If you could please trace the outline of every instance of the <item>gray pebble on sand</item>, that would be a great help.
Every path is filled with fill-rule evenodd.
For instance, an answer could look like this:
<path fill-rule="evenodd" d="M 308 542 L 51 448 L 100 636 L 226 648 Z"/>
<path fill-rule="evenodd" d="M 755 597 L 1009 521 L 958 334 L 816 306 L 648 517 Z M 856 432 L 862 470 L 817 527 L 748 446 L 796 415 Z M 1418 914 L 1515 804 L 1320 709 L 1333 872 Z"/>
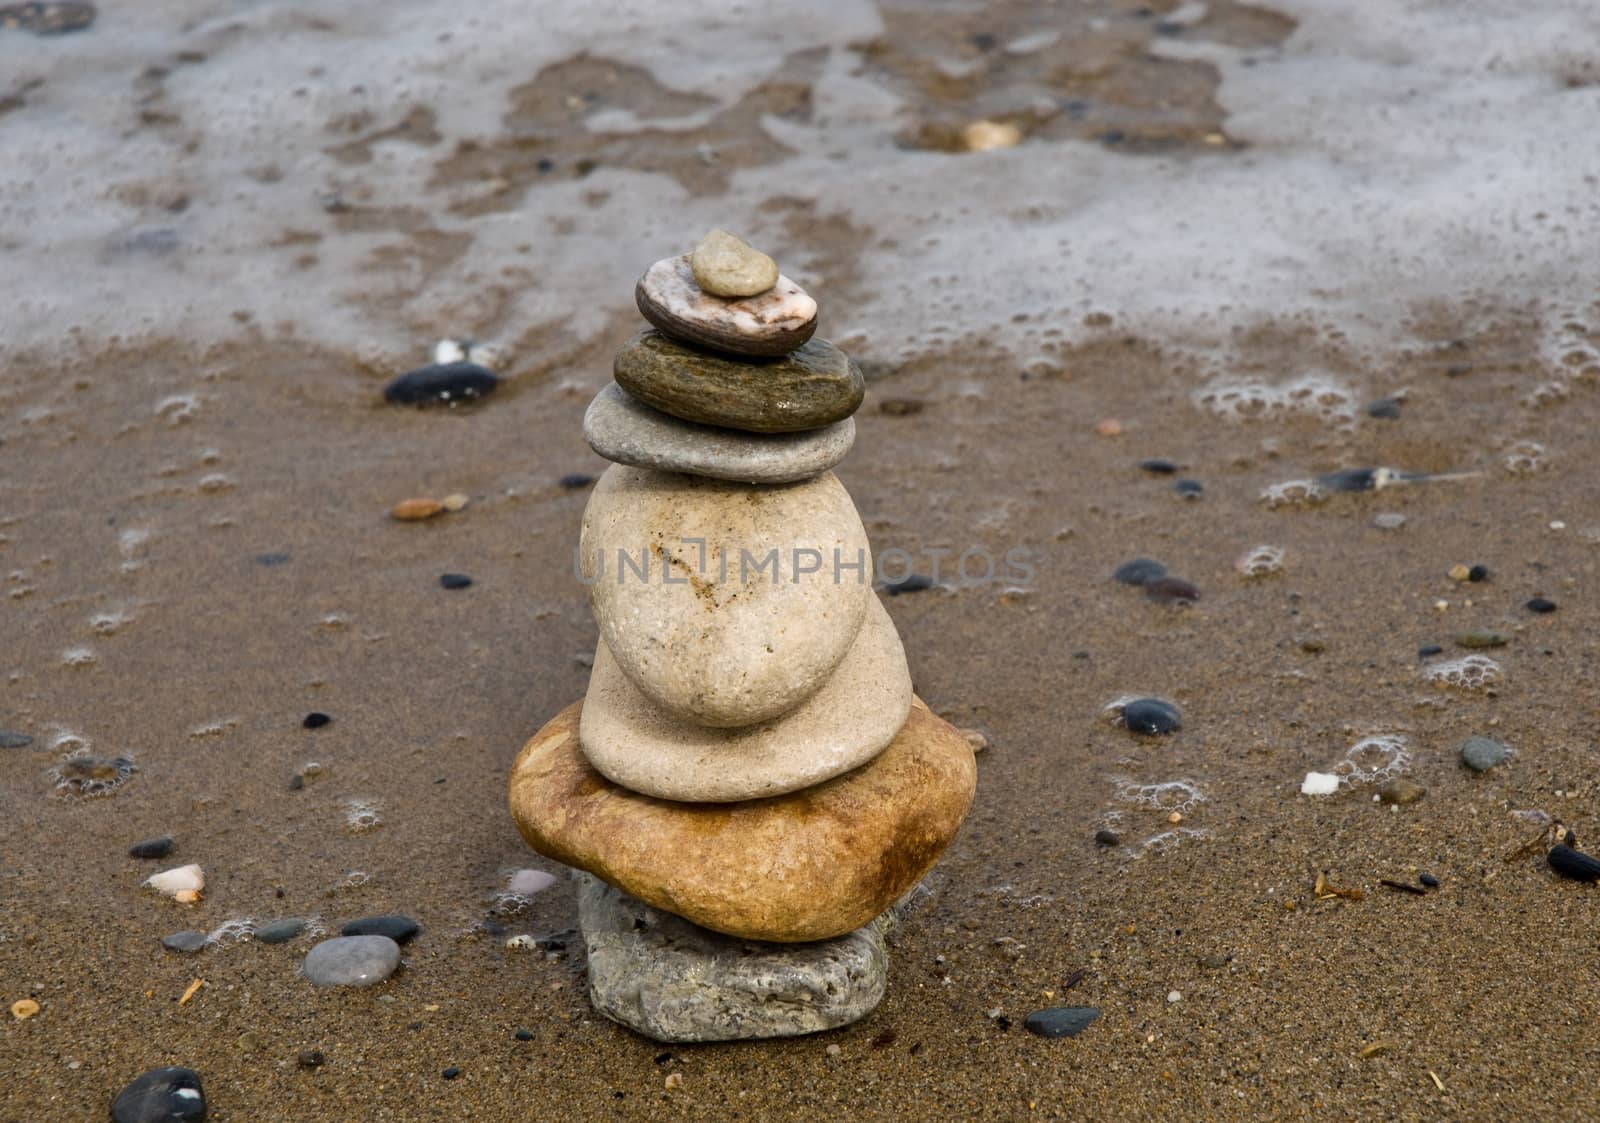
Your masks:
<path fill-rule="evenodd" d="M 337 937 L 323 941 L 312 948 L 305 958 L 303 972 L 308 980 L 318 986 L 368 986 L 383 981 L 395 971 L 400 961 L 400 950 L 395 941 L 385 936 L 373 935 Z"/>
<path fill-rule="evenodd" d="M 1502 743 L 1480 736 L 1468 737 L 1460 749 L 1461 761 L 1477 772 L 1484 772 L 1503 763 L 1509 755 L 1509 748 Z"/>
<path fill-rule="evenodd" d="M 191 930 L 185 930 L 163 937 L 161 941 L 164 947 L 169 950 L 181 952 L 198 952 L 206 945 L 208 938 L 205 933 Z"/>
<path fill-rule="evenodd" d="M 303 918 L 292 917 L 274 920 L 261 925 L 252 933 L 256 943 L 275 944 L 286 942 L 298 936 L 307 927 Z"/>

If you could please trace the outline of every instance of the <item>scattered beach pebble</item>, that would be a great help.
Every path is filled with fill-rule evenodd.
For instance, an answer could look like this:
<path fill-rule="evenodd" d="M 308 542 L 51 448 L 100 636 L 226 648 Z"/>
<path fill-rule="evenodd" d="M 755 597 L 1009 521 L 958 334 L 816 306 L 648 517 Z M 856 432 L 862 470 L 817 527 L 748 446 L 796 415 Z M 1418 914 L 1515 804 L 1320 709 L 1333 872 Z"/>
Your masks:
<path fill-rule="evenodd" d="M 1182 995 L 1180 991 L 1174 989 L 1170 991 L 1167 996 L 1167 1000 L 1169 1004 L 1174 1004 L 1182 1000 Z"/>
<path fill-rule="evenodd" d="M 1334 774 L 1311 771 L 1306 774 L 1300 790 L 1302 794 L 1312 796 L 1320 796 L 1331 795 L 1338 791 L 1340 784 L 1340 778 Z"/>
<path fill-rule="evenodd" d="M 462 511 L 468 506 L 470 501 L 468 496 L 462 493 L 453 493 L 444 497 L 440 502 L 443 509 L 448 512 L 455 513 Z"/>
<path fill-rule="evenodd" d="M 1547 859 L 1550 866 L 1560 875 L 1570 879 L 1588 882 L 1600 881 L 1600 861 L 1565 844 L 1558 844 L 1548 852 Z"/>
<path fill-rule="evenodd" d="M 1122 704 L 1120 722 L 1130 731 L 1143 734 L 1170 734 L 1180 728 L 1181 720 L 1179 710 L 1169 702 L 1156 698 L 1148 697 L 1135 699 Z"/>
<path fill-rule="evenodd" d="M 8 730 L 0 730 L 0 749 L 26 748 L 33 743 L 34 738 L 28 735 Z"/>
<path fill-rule="evenodd" d="M 180 1123 L 185 1120 L 199 1120 L 205 1117 L 207 1107 L 198 1074 L 191 1069 L 180 1067 L 166 1067 L 145 1072 L 127 1085 L 112 1104 L 114 1123 Z"/>
<path fill-rule="evenodd" d="M 1203 485 L 1199 480 L 1185 478 L 1175 482 L 1172 489 L 1182 497 L 1188 499 L 1197 499 L 1201 497 L 1204 491 Z"/>
<path fill-rule="evenodd" d="M 1148 580 L 1143 585 L 1148 599 L 1163 604 L 1185 604 L 1200 599 L 1200 593 L 1197 587 L 1184 579 L 1169 575 Z"/>
<path fill-rule="evenodd" d="M 1455 639 L 1457 645 L 1465 648 L 1474 649 L 1494 648 L 1507 645 L 1508 640 L 1506 636 L 1497 632 L 1485 630 L 1477 630 L 1458 635 Z"/>
<path fill-rule="evenodd" d="M 197 952 L 203 949 L 208 941 L 206 933 L 190 930 L 185 930 L 167 935 L 161 939 L 162 946 L 169 950 L 187 953 Z"/>
<path fill-rule="evenodd" d="M 755 296 L 768 291 L 776 284 L 779 274 L 775 261 L 740 238 L 720 229 L 713 229 L 704 236 L 690 255 L 690 268 L 695 281 L 702 290 L 713 295 L 733 299 Z"/>
<path fill-rule="evenodd" d="M 11 1003 L 10 1012 L 15 1020 L 26 1020 L 35 1016 L 40 1012 L 40 1006 L 38 1002 L 30 998 L 24 998 Z"/>
<path fill-rule="evenodd" d="M 164 835 L 143 840 L 132 845 L 128 851 L 128 856 L 138 859 L 160 859 L 169 855 L 173 847 L 174 841 L 171 836 Z"/>
<path fill-rule="evenodd" d="M 1467 580 L 1472 583 L 1481 583 L 1489 580 L 1490 576 L 1490 572 L 1487 566 L 1482 564 L 1474 564 L 1469 568 L 1468 573 Z"/>
<path fill-rule="evenodd" d="M 456 573 L 445 573 L 439 577 L 439 585 L 446 590 L 458 590 L 468 588 L 474 584 L 473 578 L 464 574 Z"/>
<path fill-rule="evenodd" d="M 475 401 L 493 392 L 499 384 L 498 377 L 485 368 L 469 362 L 453 362 L 426 366 L 404 374 L 390 382 L 385 388 L 384 397 L 390 403 L 424 406 L 437 405 L 453 407 L 463 402 Z"/>
<path fill-rule="evenodd" d="M 922 412 L 926 404 L 922 399 L 903 398 L 886 398 L 878 400 L 878 408 L 879 412 L 889 416 L 911 416 Z"/>
<path fill-rule="evenodd" d="M 1139 462 L 1138 467 L 1147 472 L 1160 475 L 1173 475 L 1180 469 L 1177 464 L 1170 460 L 1155 458 L 1157 459 L 1147 459 Z"/>
<path fill-rule="evenodd" d="M 1426 872 L 1419 873 L 1419 881 L 1424 887 L 1431 888 L 1437 888 L 1440 884 L 1438 879 L 1433 875 Z"/>
<path fill-rule="evenodd" d="M 1047 1008 L 1032 1012 L 1025 1019 L 1024 1026 L 1030 1033 L 1049 1038 L 1070 1037 L 1082 1032 L 1100 1016 L 1100 1009 L 1093 1007 L 1083 1006 L 1079 1007 L 1059 1007 Z"/>
<path fill-rule="evenodd" d="M 1367 415 L 1376 419 L 1396 420 L 1401 417 L 1401 399 L 1394 397 L 1388 397 L 1373 401 L 1366 408 Z"/>
<path fill-rule="evenodd" d="M 287 942 L 302 933 L 307 928 L 307 922 L 302 918 L 291 917 L 277 919 L 258 926 L 252 935 L 256 942 L 272 945 Z"/>
<path fill-rule="evenodd" d="M 325 727 L 333 721 L 332 717 L 324 712 L 314 711 L 307 714 L 302 723 L 304 729 L 313 730 Z"/>
<path fill-rule="evenodd" d="M 1109 847 L 1114 847 L 1119 846 L 1121 842 L 1120 838 L 1115 832 L 1108 829 L 1099 829 L 1094 836 L 1094 841 L 1097 845 Z"/>
<path fill-rule="evenodd" d="M 981 119 L 965 125 L 961 132 L 962 147 L 968 152 L 979 152 L 1014 147 L 1022 140 L 1022 132 L 1015 124 Z"/>
<path fill-rule="evenodd" d="M 958 728 L 957 732 L 970 744 L 975 755 L 987 750 L 990 745 L 989 739 L 981 730 L 974 728 Z"/>
<path fill-rule="evenodd" d="M 1392 780 L 1382 786 L 1377 793 L 1380 801 L 1386 804 L 1397 805 L 1408 805 L 1419 801 L 1426 793 L 1426 787 L 1407 778 L 1400 777 Z"/>
<path fill-rule="evenodd" d="M 1532 612 L 1539 614 L 1546 614 L 1556 611 L 1558 606 L 1555 602 L 1543 597 L 1534 597 L 1526 602 L 1525 607 Z"/>
<path fill-rule="evenodd" d="M 443 512 L 445 508 L 443 504 L 431 498 L 411 498 L 396 503 L 389 511 L 391 518 L 400 521 L 419 521 L 431 518 Z"/>
<path fill-rule="evenodd" d="M 587 473 L 570 473 L 560 477 L 557 482 L 559 487 L 565 490 L 576 490 L 588 487 L 595 482 L 596 477 Z"/>
<path fill-rule="evenodd" d="M 1141 587 L 1151 581 L 1165 577 L 1168 571 L 1165 565 L 1153 559 L 1140 557 L 1121 564 L 1113 571 L 1113 579 L 1120 583 Z"/>
<path fill-rule="evenodd" d="M 1448 570 L 1448 576 L 1453 580 L 1460 582 L 1464 582 L 1468 581 L 1470 573 L 1469 567 L 1463 564 L 1457 563 Z"/>
<path fill-rule="evenodd" d="M 1463 743 L 1460 750 L 1461 761 L 1476 772 L 1484 772 L 1503 763 L 1510 753 L 1507 746 L 1495 740 L 1480 736 L 1471 736 Z"/>
<path fill-rule="evenodd" d="M 369 986 L 387 979 L 398 967 L 400 960 L 400 947 L 394 940 L 382 935 L 337 936 L 317 944 L 306 955 L 302 969 L 307 979 L 315 986 Z"/>
<path fill-rule="evenodd" d="M 1402 528 L 1407 523 L 1407 518 L 1404 514 L 1388 512 L 1389 513 L 1379 513 L 1374 516 L 1373 523 L 1377 528 L 1387 530 L 1396 530 Z"/>
<path fill-rule="evenodd" d="M 205 881 L 202 867 L 197 864 L 190 864 L 157 873 L 146 880 L 144 885 L 185 904 L 192 904 L 199 900 Z"/>
<path fill-rule="evenodd" d="M 525 1042 L 533 1040 L 533 1034 L 528 1030 L 524 1028 L 520 1028 L 515 1031 L 514 1036 L 516 1040 Z"/>
<path fill-rule="evenodd" d="M 357 919 L 345 924 L 341 930 L 341 935 L 348 937 L 361 936 L 383 936 L 404 945 L 421 932 L 420 924 L 415 920 L 402 914 L 385 914 Z"/>
<path fill-rule="evenodd" d="M 441 1073 L 441 1077 L 445 1080 L 454 1080 L 460 1075 L 460 1071 L 459 1067 L 452 1066 L 444 1069 Z"/>
<path fill-rule="evenodd" d="M 1098 421 L 1095 427 L 1097 434 L 1103 437 L 1118 437 L 1124 433 L 1124 426 L 1120 421 L 1114 418 L 1106 418 Z"/>
<path fill-rule="evenodd" d="M 1444 649 L 1441 645 L 1433 644 L 1421 646 L 1418 650 L 1418 657 L 1423 659 L 1442 654 Z"/>
<path fill-rule="evenodd" d="M 303 1069 L 315 1069 L 322 1066 L 327 1062 L 324 1053 L 319 1049 L 301 1049 L 297 1055 L 297 1064 Z"/>
<path fill-rule="evenodd" d="M 883 587 L 884 592 L 890 596 L 897 596 L 902 594 L 928 590 L 935 587 L 934 583 L 930 577 L 919 574 L 911 574 L 898 581 L 885 581 Z"/>

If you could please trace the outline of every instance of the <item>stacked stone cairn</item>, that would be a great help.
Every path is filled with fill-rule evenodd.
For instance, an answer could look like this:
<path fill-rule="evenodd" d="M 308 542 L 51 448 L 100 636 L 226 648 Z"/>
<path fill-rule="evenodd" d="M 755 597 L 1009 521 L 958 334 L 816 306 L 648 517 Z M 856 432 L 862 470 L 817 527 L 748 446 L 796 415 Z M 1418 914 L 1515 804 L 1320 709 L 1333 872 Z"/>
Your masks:
<path fill-rule="evenodd" d="M 915 697 L 901 640 L 875 592 L 867 534 L 849 496 L 831 470 L 852 448 L 864 379 L 848 356 L 814 335 L 818 306 L 767 257 L 732 235 L 713 230 L 692 253 L 658 262 L 639 280 L 635 300 L 651 325 L 618 351 L 613 377 L 586 412 L 585 436 L 596 452 L 614 462 L 596 483 L 583 518 L 578 559 L 600 634 L 587 696 L 553 718 L 521 750 L 510 778 L 510 808 L 531 847 L 582 872 L 579 904 L 593 1005 L 603 1014 L 657 1041 L 678 1042 L 789 1036 L 849 1025 L 878 1005 L 887 981 L 886 935 L 893 912 L 951 841 L 974 796 L 976 772 L 971 744 Z"/>

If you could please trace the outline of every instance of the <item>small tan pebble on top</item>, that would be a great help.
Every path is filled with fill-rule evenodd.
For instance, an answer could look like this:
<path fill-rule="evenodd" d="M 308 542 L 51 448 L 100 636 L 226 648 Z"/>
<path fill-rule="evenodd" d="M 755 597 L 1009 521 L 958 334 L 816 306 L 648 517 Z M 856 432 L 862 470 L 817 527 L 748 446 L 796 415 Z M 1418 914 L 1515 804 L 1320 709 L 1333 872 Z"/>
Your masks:
<path fill-rule="evenodd" d="M 1177 824 L 1182 822 L 1183 818 L 1182 814 L 1177 811 L 1173 811 L 1168 817 L 1169 824 Z"/>
<path fill-rule="evenodd" d="M 1022 132 L 1016 125 L 984 119 L 972 122 L 962 130 L 961 137 L 964 148 L 968 151 L 985 151 L 1016 146 L 1022 140 Z"/>
<path fill-rule="evenodd" d="M 445 511 L 454 513 L 465 509 L 469 502 L 468 496 L 462 493 L 454 493 L 447 496 L 441 501 L 441 505 Z"/>
<path fill-rule="evenodd" d="M 664 1083 L 665 1090 L 669 1092 L 680 1089 L 684 1083 L 684 1079 L 681 1073 L 677 1072 L 673 1072 L 666 1077 Z"/>
<path fill-rule="evenodd" d="M 1114 418 L 1104 418 L 1096 424 L 1096 432 L 1102 437 L 1115 437 L 1123 434 L 1124 428 L 1121 422 Z"/>
<path fill-rule="evenodd" d="M 694 280 L 704 292 L 726 298 L 743 298 L 755 296 L 770 290 L 778 281 L 778 268 L 774 260 L 736 236 L 719 229 L 713 229 L 700 242 L 692 253 L 690 263 Z"/>
<path fill-rule="evenodd" d="M 13 1017 L 18 1020 L 25 1020 L 31 1018 L 40 1012 L 40 1003 L 30 998 L 18 1000 L 12 1004 L 10 1008 Z"/>
<path fill-rule="evenodd" d="M 419 497 L 404 500 L 396 504 L 390 511 L 391 518 L 401 521 L 419 521 L 433 517 L 445 509 L 443 504 L 431 498 Z"/>
<path fill-rule="evenodd" d="M 1452 579 L 1458 582 L 1465 582 L 1469 580 L 1470 574 L 1470 570 L 1468 566 L 1458 563 L 1450 568 L 1447 575 Z"/>
<path fill-rule="evenodd" d="M 987 737 L 982 731 L 975 728 L 962 728 L 957 731 L 969 744 L 975 754 L 985 752 L 989 747 L 989 741 Z"/>

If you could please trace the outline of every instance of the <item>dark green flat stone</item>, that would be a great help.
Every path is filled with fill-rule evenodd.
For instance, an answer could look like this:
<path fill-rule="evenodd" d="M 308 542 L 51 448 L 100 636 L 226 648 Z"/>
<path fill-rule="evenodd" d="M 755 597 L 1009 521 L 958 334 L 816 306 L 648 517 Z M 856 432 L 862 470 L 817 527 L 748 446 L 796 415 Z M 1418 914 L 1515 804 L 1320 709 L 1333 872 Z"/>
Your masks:
<path fill-rule="evenodd" d="M 843 420 L 857 410 L 866 392 L 863 376 L 850 357 L 824 340 L 811 339 L 783 357 L 764 360 L 743 360 L 689 348 L 654 330 L 646 330 L 624 345 L 615 356 L 614 379 L 630 394 L 654 408 L 684 420 L 743 431 L 765 433 L 792 432 L 820 428 Z"/>

